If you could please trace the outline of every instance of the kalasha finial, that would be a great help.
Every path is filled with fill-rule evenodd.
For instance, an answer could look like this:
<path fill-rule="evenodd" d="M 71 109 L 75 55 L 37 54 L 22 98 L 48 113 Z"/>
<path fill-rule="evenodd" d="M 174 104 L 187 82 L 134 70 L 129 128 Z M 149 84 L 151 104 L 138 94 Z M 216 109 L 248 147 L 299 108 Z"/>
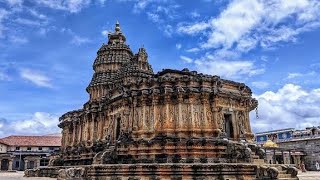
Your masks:
<path fill-rule="evenodd" d="M 121 31 L 119 22 L 117 20 L 115 30 L 116 32 L 120 32 Z"/>

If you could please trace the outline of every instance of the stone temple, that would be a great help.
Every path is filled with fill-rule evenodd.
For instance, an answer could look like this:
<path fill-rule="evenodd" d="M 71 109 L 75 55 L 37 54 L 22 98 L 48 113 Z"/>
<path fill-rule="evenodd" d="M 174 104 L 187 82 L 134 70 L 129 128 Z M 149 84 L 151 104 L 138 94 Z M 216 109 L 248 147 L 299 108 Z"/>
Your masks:
<path fill-rule="evenodd" d="M 255 137 L 251 131 L 249 116 L 249 112 L 255 109 L 259 103 L 252 96 L 250 88 L 244 84 L 223 79 L 218 76 L 207 75 L 186 69 L 180 70 L 165 69 L 155 74 L 151 66 L 148 62 L 148 54 L 144 48 L 140 48 L 138 53 L 134 54 L 126 43 L 126 38 L 122 32 L 119 23 L 116 23 L 115 32 L 108 34 L 108 42 L 99 49 L 93 65 L 94 74 L 90 83 L 86 89 L 90 96 L 89 101 L 84 104 L 83 109 L 75 110 L 62 115 L 59 126 L 62 130 L 62 144 L 60 156 L 50 162 L 51 167 L 25 171 L 26 176 L 50 176 L 62 179 L 194 179 L 296 179 L 297 171 L 294 167 L 263 164 L 264 151 L 251 141 Z"/>

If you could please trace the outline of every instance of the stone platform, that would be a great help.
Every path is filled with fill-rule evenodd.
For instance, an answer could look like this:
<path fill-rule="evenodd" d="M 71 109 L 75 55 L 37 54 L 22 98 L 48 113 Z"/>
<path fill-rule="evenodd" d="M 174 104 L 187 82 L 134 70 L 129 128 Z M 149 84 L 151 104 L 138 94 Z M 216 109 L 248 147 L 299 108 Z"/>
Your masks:
<path fill-rule="evenodd" d="M 77 166 L 71 167 L 51 167 L 25 171 L 25 176 L 29 177 L 40 176 L 47 176 L 54 177 L 60 180 L 86 179 L 91 180 L 111 180 L 115 179 L 120 180 L 154 180 L 158 179 L 165 180 L 189 180 L 193 179 L 210 180 L 238 180 L 271 179 L 287 179 L 293 180 L 297 179 L 297 169 L 283 165 L 274 166 L 263 165 L 231 163 L 166 163 L 164 164 L 125 164 L 117 165 L 119 164 Z"/>

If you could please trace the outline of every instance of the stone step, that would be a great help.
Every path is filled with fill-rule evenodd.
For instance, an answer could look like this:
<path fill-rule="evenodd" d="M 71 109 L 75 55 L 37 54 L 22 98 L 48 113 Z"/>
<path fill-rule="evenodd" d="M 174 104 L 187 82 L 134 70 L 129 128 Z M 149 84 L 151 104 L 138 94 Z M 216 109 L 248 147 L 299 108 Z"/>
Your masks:
<path fill-rule="evenodd" d="M 266 164 L 265 163 L 263 159 L 253 159 L 254 164 L 260 164 L 258 165 L 262 164 Z"/>

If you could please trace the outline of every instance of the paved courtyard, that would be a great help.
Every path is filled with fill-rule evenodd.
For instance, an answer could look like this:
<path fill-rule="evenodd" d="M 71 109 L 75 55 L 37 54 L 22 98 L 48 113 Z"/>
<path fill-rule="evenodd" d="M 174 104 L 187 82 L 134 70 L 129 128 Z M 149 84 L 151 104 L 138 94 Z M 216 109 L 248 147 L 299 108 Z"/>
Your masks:
<path fill-rule="evenodd" d="M 55 178 L 42 178 L 44 177 L 38 178 L 29 178 L 23 177 L 24 173 L 20 171 L 18 172 L 0 172 L 0 180 L 52 180 Z M 300 180 L 320 180 L 320 172 L 309 171 L 306 173 L 299 172 L 298 176 Z"/>

